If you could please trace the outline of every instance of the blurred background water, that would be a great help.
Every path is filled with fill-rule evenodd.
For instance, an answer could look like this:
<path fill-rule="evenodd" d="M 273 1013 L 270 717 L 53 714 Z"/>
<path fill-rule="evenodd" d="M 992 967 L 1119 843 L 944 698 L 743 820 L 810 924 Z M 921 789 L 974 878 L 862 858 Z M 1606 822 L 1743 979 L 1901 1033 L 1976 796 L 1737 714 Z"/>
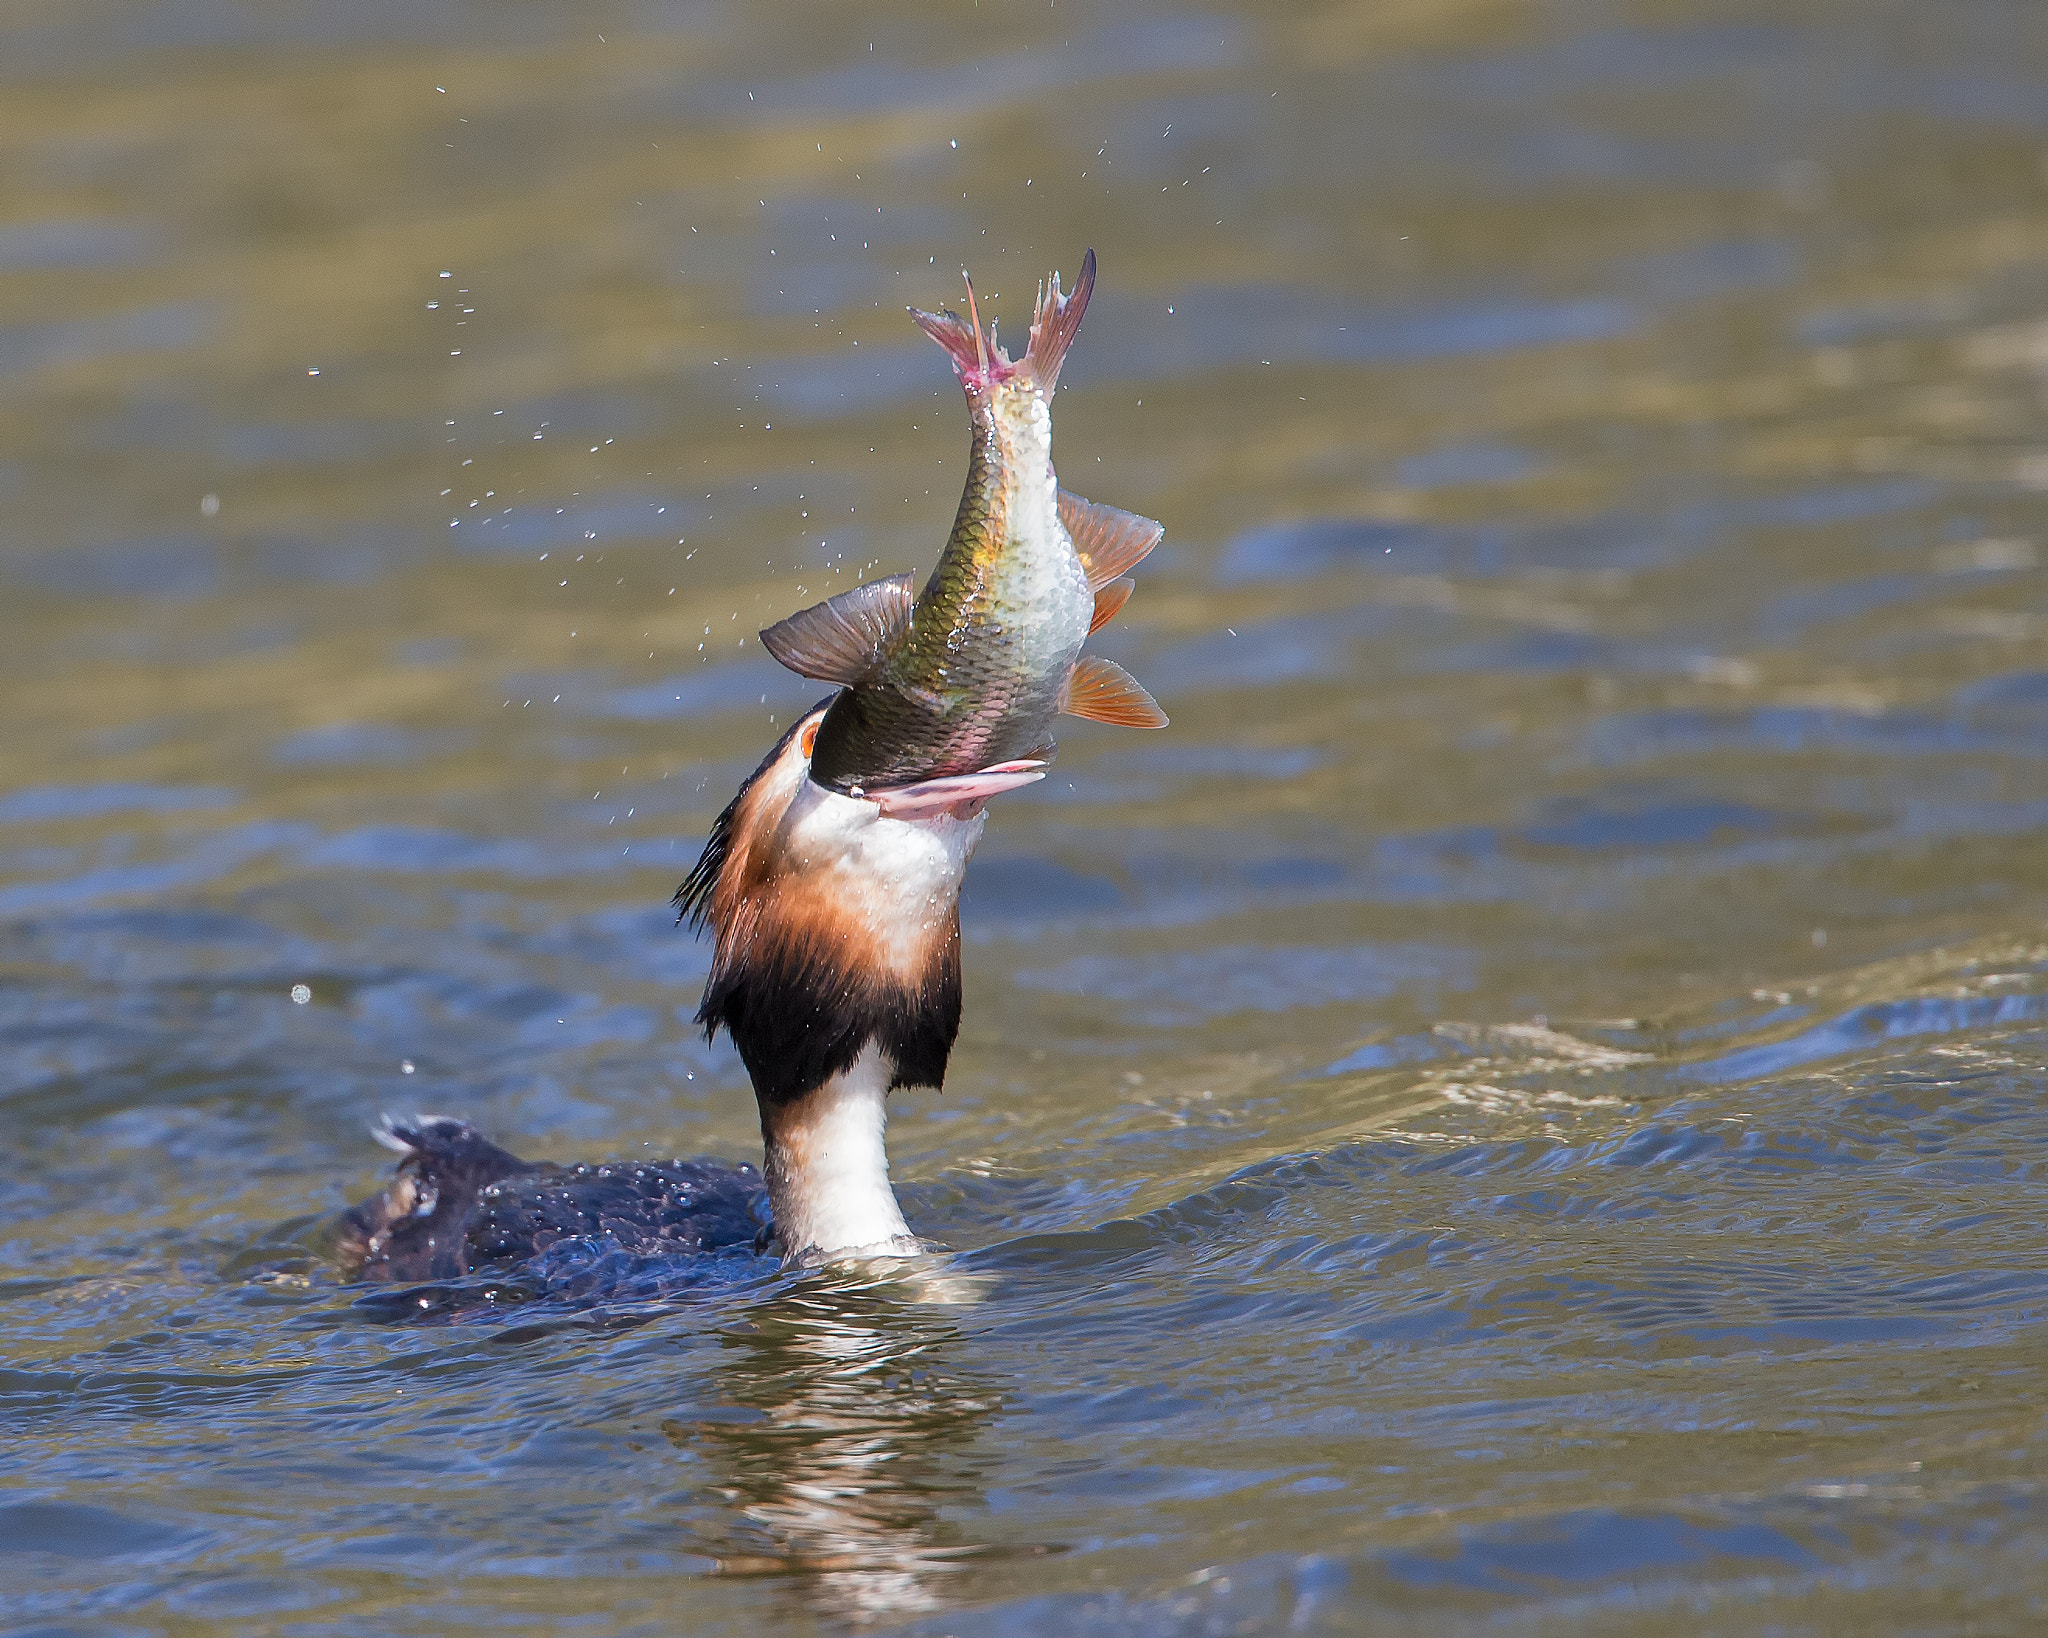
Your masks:
<path fill-rule="evenodd" d="M 0 17 L 0 1403 L 0 1623 L 19 1633 L 2014 1633 L 2047 1604 L 2048 1159 L 2048 12 L 2023 0 L 1455 0 L 927 5 L 19 0 Z M 365 1123 L 382 1107 L 455 1111 L 535 1157 L 758 1153 L 744 1074 L 689 1024 L 706 958 L 665 903 L 735 782 L 815 690 L 764 660 L 753 630 L 862 576 L 929 565 L 956 501 L 966 436 L 957 388 L 901 309 L 954 300 L 963 263 L 1014 337 L 1033 280 L 1097 248 L 1102 284 L 1060 393 L 1057 455 L 1070 488 L 1163 519 L 1169 534 L 1105 644 L 1174 715 L 1155 737 L 1070 723 L 1054 778 L 998 803 L 967 894 L 967 1021 L 946 1092 L 898 1095 L 892 1144 L 912 1223 L 964 1253 L 946 1288 L 867 1287 L 762 1268 L 572 1270 L 486 1321 L 449 1290 L 366 1300 L 319 1263 L 321 1219 L 380 1175 Z"/>

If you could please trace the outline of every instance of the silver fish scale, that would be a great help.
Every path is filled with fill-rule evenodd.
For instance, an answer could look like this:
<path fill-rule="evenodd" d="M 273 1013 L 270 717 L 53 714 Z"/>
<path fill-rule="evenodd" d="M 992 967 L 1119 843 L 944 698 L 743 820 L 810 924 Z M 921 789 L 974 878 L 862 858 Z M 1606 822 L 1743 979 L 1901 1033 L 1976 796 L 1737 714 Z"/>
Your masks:
<path fill-rule="evenodd" d="M 1058 512 L 1049 405 L 1039 392 L 1020 383 L 971 400 L 975 437 L 962 504 L 946 548 L 918 600 L 908 636 L 877 677 L 844 691 L 828 713 L 814 746 L 813 777 L 828 785 L 881 787 L 973 771 L 1024 755 L 1049 755 L 1062 689 L 1088 632 L 1094 602 L 1087 576 Z"/>

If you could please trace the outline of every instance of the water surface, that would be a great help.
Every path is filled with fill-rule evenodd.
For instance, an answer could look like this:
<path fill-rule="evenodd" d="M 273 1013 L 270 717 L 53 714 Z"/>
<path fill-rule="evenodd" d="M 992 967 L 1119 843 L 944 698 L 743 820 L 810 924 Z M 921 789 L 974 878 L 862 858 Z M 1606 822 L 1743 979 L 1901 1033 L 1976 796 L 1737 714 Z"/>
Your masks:
<path fill-rule="evenodd" d="M 1391 6 L 880 6 L 28 3 L 0 23 L 0 1220 L 0 1617 L 30 1633 L 2010 1633 L 2048 1600 L 2041 1334 L 2048 1308 L 2048 17 L 2032 5 L 1426 0 Z M 1094 246 L 1103 279 L 1059 396 L 1058 456 L 1070 488 L 1163 519 L 1168 537 L 1102 647 L 1158 692 L 1174 725 L 1151 737 L 1073 723 L 1052 779 L 998 803 L 966 897 L 968 1016 L 946 1091 L 898 1095 L 891 1142 L 911 1221 L 959 1255 L 923 1285 L 571 1259 L 480 1312 L 471 1288 L 349 1289 L 319 1259 L 326 1218 L 380 1175 L 366 1124 L 383 1107 L 458 1112 L 535 1158 L 758 1153 L 744 1074 L 689 1023 L 707 958 L 664 907 L 719 806 L 814 689 L 766 662 L 751 632 L 835 588 L 931 562 L 959 491 L 965 419 L 942 360 L 901 309 L 952 300 L 963 263 L 1014 339 L 1033 280 Z"/>

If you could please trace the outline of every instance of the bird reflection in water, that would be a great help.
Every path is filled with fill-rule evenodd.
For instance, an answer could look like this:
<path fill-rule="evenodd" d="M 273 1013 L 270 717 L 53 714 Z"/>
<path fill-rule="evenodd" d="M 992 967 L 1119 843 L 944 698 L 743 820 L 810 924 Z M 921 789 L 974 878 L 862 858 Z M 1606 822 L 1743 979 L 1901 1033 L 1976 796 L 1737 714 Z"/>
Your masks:
<path fill-rule="evenodd" d="M 741 1418 L 666 1422 L 662 1429 L 676 1445 L 705 1461 L 728 1507 L 702 1544 L 723 1574 L 782 1577 L 802 1606 L 836 1621 L 857 1623 L 932 1611 L 944 1603 L 942 1580 L 965 1561 L 999 1550 L 973 1538 L 966 1522 L 985 1505 L 974 1445 L 1001 1405 L 994 1387 L 958 1363 L 960 1337 L 945 1306 L 968 1292 L 909 1289 L 899 1280 L 854 1286 L 815 1279 L 762 1305 L 724 1333 L 719 1378 Z"/>

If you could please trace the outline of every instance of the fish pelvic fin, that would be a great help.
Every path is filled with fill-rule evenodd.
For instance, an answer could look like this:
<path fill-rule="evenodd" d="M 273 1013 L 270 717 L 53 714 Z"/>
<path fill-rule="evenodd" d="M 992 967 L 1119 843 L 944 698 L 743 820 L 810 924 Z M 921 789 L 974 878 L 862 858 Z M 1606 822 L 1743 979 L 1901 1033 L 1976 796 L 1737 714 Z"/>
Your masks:
<path fill-rule="evenodd" d="M 1047 399 L 1053 395 L 1065 357 L 1084 316 L 1095 283 L 1096 261 L 1092 248 L 1086 252 L 1073 292 L 1062 297 L 1059 276 L 1055 270 L 1039 288 L 1026 356 L 1039 387 Z"/>
<path fill-rule="evenodd" d="M 1090 635 L 1114 618 L 1128 600 L 1134 590 L 1135 582 L 1128 577 L 1121 577 L 1108 583 L 1096 591 L 1093 613 L 1089 630 Z"/>
<path fill-rule="evenodd" d="M 1058 512 L 1086 572 L 1091 589 L 1098 591 L 1125 574 L 1147 555 L 1163 536 L 1164 528 L 1159 522 L 1113 507 L 1091 502 L 1064 490 L 1058 492 Z"/>
<path fill-rule="evenodd" d="M 1164 728 L 1169 719 L 1148 691 L 1119 666 L 1098 656 L 1083 655 L 1076 661 L 1063 688 L 1060 708 L 1063 713 L 1112 725 L 1145 728 Z"/>
<path fill-rule="evenodd" d="M 848 589 L 760 631 L 762 644 L 778 662 L 798 675 L 853 687 L 872 676 L 910 625 L 915 602 L 912 574 L 906 573 Z"/>

